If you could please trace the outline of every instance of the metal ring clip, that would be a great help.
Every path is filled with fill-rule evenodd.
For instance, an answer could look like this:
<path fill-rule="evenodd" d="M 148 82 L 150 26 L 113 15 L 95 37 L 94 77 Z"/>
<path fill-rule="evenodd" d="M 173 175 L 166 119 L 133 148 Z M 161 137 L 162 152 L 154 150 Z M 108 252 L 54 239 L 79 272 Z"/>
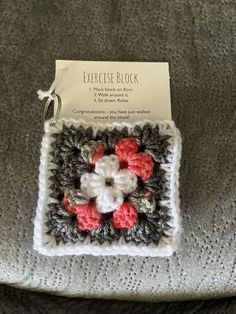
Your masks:
<path fill-rule="evenodd" d="M 54 113 L 55 111 L 55 105 L 56 107 L 56 112 L 50 123 L 50 126 L 54 125 L 57 121 L 60 115 L 61 109 L 61 97 L 59 95 L 55 94 L 53 94 L 52 97 L 49 97 L 46 102 L 43 113 L 43 118 L 44 122 L 47 121 L 47 116 L 49 107 L 52 101 L 54 102 Z"/>

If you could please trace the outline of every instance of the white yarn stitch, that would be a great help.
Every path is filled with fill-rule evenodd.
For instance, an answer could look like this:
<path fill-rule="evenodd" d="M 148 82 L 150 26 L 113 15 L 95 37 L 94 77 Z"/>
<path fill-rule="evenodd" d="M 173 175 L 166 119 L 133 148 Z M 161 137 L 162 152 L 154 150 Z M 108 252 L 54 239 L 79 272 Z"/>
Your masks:
<path fill-rule="evenodd" d="M 119 168 L 119 160 L 117 156 L 112 154 L 108 156 L 104 156 L 97 161 L 95 167 L 95 172 L 105 178 L 112 178 L 117 172 Z"/>
<path fill-rule="evenodd" d="M 106 185 L 105 179 L 106 178 L 95 173 L 85 173 L 81 176 L 80 180 L 81 184 L 81 189 L 83 193 L 92 198 L 97 197 L 100 193 L 100 191 L 104 190 Z"/>
<path fill-rule="evenodd" d="M 125 194 L 131 193 L 132 192 L 136 189 L 137 185 L 137 176 L 133 173 L 129 171 L 126 169 L 121 169 L 123 170 L 119 170 L 114 176 L 114 184 L 113 184 L 116 188 L 120 190 Z"/>
<path fill-rule="evenodd" d="M 145 120 L 133 123 L 125 122 L 114 122 L 110 123 L 90 122 L 82 120 L 66 119 L 60 118 L 55 125 L 50 126 L 51 119 L 45 123 L 45 134 L 42 141 L 39 174 L 39 194 L 34 225 L 34 249 L 42 254 L 50 256 L 78 255 L 85 254 L 89 254 L 97 256 L 102 255 L 119 255 L 165 257 L 172 255 L 176 250 L 180 242 L 181 226 L 180 224 L 179 193 L 178 189 L 179 185 L 179 172 L 181 151 L 182 147 L 180 133 L 176 127 L 174 121 L 163 120 L 159 121 L 153 121 Z M 143 127 L 147 122 L 153 127 L 158 125 L 160 134 L 170 136 L 168 149 L 170 153 L 166 164 L 161 164 L 161 168 L 165 171 L 165 176 L 167 188 L 166 197 L 167 200 L 165 206 L 169 207 L 169 214 L 172 218 L 171 223 L 171 227 L 167 232 L 169 237 L 163 239 L 156 245 L 152 243 L 146 245 L 141 243 L 137 244 L 131 241 L 127 243 L 123 237 L 110 244 L 106 242 L 101 245 L 97 240 L 91 243 L 89 235 L 82 243 L 71 244 L 73 243 L 56 243 L 55 238 L 47 234 L 47 227 L 45 223 L 47 222 L 46 209 L 49 202 L 58 202 L 58 200 L 49 197 L 52 191 L 50 188 L 51 183 L 50 178 L 51 175 L 50 170 L 56 168 L 51 155 L 52 149 L 51 145 L 54 139 L 51 135 L 62 131 L 63 123 L 68 127 L 72 125 L 76 127 L 81 126 L 85 128 L 92 127 L 94 134 L 99 130 L 111 129 L 116 128 L 120 130 L 126 126 L 130 135 L 136 125 Z"/>
<path fill-rule="evenodd" d="M 123 196 L 122 191 L 114 187 L 106 187 L 98 196 L 96 199 L 96 206 L 99 212 L 100 211 L 102 213 L 106 213 L 111 212 L 117 209 L 123 202 Z"/>
<path fill-rule="evenodd" d="M 95 173 L 86 173 L 81 176 L 81 190 L 91 198 L 97 197 L 96 200 L 97 209 L 102 213 L 105 213 L 113 211 L 119 207 L 123 202 L 124 198 L 124 194 L 130 193 L 136 189 L 137 185 L 137 179 L 136 175 L 124 169 L 119 171 L 119 158 L 115 155 L 109 155 L 101 158 L 96 162 L 95 169 Z M 111 187 L 106 185 L 107 179 L 111 183 Z"/>

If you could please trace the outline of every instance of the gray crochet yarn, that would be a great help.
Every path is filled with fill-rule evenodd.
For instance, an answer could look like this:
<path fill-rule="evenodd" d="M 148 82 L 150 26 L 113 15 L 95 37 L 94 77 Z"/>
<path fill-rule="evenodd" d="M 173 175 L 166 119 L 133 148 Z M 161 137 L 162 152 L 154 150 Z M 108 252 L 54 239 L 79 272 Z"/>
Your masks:
<path fill-rule="evenodd" d="M 72 189 L 73 190 L 68 190 L 65 192 L 65 196 L 67 196 L 69 198 L 71 206 L 72 205 L 74 205 L 85 204 L 89 202 L 89 200 L 88 196 L 81 192 L 80 190 Z"/>
<path fill-rule="evenodd" d="M 92 157 L 96 151 L 98 144 L 100 144 L 103 142 L 99 141 L 90 140 L 82 146 L 81 147 L 81 155 L 85 162 L 90 163 L 92 163 Z"/>
<path fill-rule="evenodd" d="M 151 199 L 148 198 L 144 196 L 142 197 L 138 197 L 130 196 L 128 199 L 132 204 L 134 206 L 138 213 L 154 213 L 154 212 L 156 208 L 156 198 L 152 196 Z"/>
<path fill-rule="evenodd" d="M 97 241 L 102 244 L 106 241 L 110 242 L 119 239 L 122 235 L 127 242 L 131 241 L 135 243 L 153 243 L 158 244 L 161 238 L 165 235 L 164 231 L 170 228 L 168 223 L 170 219 L 167 208 L 159 206 L 159 201 L 165 198 L 165 193 L 166 189 L 164 175 L 164 170 L 160 170 L 160 164 L 167 162 L 168 150 L 168 136 L 164 136 L 160 135 L 158 127 L 153 128 L 149 123 L 143 126 L 145 127 L 136 126 L 132 134 L 128 134 L 128 128 L 99 131 L 94 135 L 91 128 L 76 127 L 63 125 L 61 133 L 52 134 L 55 140 L 52 144 L 52 156 L 53 162 L 56 166 L 56 169 L 51 170 L 51 187 L 52 192 L 50 196 L 54 198 L 56 202 L 48 204 L 47 215 L 48 219 L 46 224 L 48 229 L 48 233 L 56 239 L 57 243 L 62 242 L 74 242 L 83 241 L 88 235 L 92 241 Z M 86 195 L 82 195 L 80 189 L 80 178 L 82 174 L 94 171 L 94 166 L 92 163 L 92 156 L 96 151 L 97 143 L 102 143 L 106 148 L 106 154 L 112 154 L 116 143 L 119 139 L 130 136 L 134 137 L 138 145 L 138 152 L 145 152 L 152 156 L 154 163 L 153 175 L 145 181 L 138 178 L 137 189 L 127 196 L 127 200 L 133 205 L 137 212 L 138 216 L 137 222 L 132 228 L 126 229 L 122 229 L 114 228 L 111 222 L 112 214 L 102 214 L 101 224 L 98 229 L 92 230 L 79 230 L 76 219 L 76 215 L 67 211 L 64 207 L 62 200 L 65 195 L 69 198 L 71 204 L 85 204 L 89 201 Z"/>

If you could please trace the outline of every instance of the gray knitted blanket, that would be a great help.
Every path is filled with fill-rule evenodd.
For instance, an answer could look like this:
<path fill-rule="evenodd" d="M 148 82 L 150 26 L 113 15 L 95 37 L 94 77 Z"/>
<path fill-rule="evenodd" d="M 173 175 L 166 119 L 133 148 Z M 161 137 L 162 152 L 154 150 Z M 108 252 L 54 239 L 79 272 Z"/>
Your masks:
<path fill-rule="evenodd" d="M 233 136 L 235 128 L 235 42 L 236 4 L 234 0 L 211 0 L 135 1 L 131 0 L 119 1 L 102 0 L 96 1 L 17 1 L 2 0 L 0 6 L 1 55 L 2 59 L 0 93 L 0 150 L 1 154 L 0 173 L 0 209 L 0 282 L 70 296 L 156 301 L 161 300 L 177 300 L 229 296 L 235 294 L 235 262 L 234 258 L 235 240 L 235 140 Z M 180 247 L 176 254 L 170 258 L 69 256 L 53 258 L 42 256 L 33 250 L 33 223 L 38 193 L 38 172 L 41 140 L 43 135 L 42 106 L 37 99 L 36 90 L 41 87 L 46 89 L 54 78 L 54 59 L 150 61 L 166 61 L 170 63 L 172 115 L 183 137 L 183 149 L 180 174 L 180 190 L 183 233 Z"/>

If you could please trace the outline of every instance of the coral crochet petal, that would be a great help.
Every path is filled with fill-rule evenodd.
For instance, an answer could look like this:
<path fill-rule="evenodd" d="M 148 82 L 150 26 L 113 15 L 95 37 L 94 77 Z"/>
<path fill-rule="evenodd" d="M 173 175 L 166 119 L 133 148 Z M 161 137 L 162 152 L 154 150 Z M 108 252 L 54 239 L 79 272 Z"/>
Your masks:
<path fill-rule="evenodd" d="M 151 156 L 149 154 L 145 153 L 137 153 L 130 155 L 128 159 L 128 170 L 134 173 L 138 176 L 145 180 L 151 177 L 151 176 L 153 172 L 154 163 Z"/>
<path fill-rule="evenodd" d="M 119 158 L 121 162 L 123 161 L 127 161 L 127 160 L 129 156 L 130 155 L 137 152 L 138 150 L 138 146 L 135 138 L 134 137 L 131 137 L 127 138 L 123 138 L 117 141 L 115 145 L 115 152 L 116 154 Z"/>
<path fill-rule="evenodd" d="M 100 152 L 98 152 L 94 154 L 92 158 L 92 163 L 95 165 L 98 160 L 99 159 L 103 157 L 104 155 L 104 153 Z"/>
<path fill-rule="evenodd" d="M 88 204 L 79 204 L 71 205 L 69 199 L 69 197 L 68 196 L 64 196 L 63 201 L 63 207 L 71 213 L 76 214 L 80 211 L 84 209 L 87 205 Z"/>
<path fill-rule="evenodd" d="M 105 145 L 100 143 L 101 144 L 98 144 L 96 151 L 96 152 L 92 157 L 92 163 L 95 165 L 98 159 L 102 158 L 104 156 L 105 150 L 106 150 Z"/>
<path fill-rule="evenodd" d="M 114 212 L 112 219 L 112 223 L 115 228 L 130 228 L 136 224 L 138 216 L 136 211 L 132 204 L 128 202 L 124 202 L 119 208 L 119 209 Z"/>
<path fill-rule="evenodd" d="M 101 214 L 98 211 L 94 202 L 90 202 L 89 204 L 83 205 L 83 208 L 81 208 L 82 210 L 78 212 L 77 217 L 77 224 L 79 229 L 82 230 L 92 230 L 97 229 L 100 225 L 101 218 Z"/>

